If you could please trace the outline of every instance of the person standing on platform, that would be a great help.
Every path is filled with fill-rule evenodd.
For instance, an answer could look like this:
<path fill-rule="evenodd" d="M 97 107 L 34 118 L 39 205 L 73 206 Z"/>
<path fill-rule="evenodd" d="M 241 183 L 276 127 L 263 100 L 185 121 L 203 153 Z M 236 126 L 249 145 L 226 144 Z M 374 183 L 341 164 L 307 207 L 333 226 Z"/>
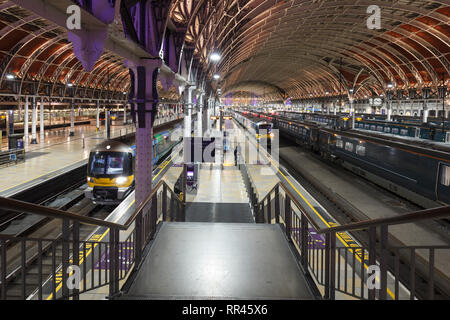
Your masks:
<path fill-rule="evenodd" d="M 237 145 L 234 151 L 234 154 L 235 166 L 237 166 L 238 150 L 238 147 Z"/>

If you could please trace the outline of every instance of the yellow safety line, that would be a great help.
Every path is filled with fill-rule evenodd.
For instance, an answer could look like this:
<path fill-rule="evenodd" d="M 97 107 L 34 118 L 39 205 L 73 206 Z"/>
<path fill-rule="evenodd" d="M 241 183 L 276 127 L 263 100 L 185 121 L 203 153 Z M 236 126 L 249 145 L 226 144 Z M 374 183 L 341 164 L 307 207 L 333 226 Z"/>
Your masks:
<path fill-rule="evenodd" d="M 328 228 L 332 227 L 329 224 L 317 211 L 302 194 L 297 189 L 283 173 L 282 173 L 279 168 L 278 171 L 291 186 L 300 196 L 316 214 L 324 223 Z M 340 240 L 345 247 L 350 248 L 351 248 L 341 237 L 338 232 L 337 234 L 336 232 L 336 237 Z M 364 263 L 362 261 L 359 256 L 355 254 L 355 256 L 360 263 L 363 264 L 365 269 L 368 269 L 368 266 Z M 276 167 L 277 167 L 274 161 L 266 156 L 267 155 L 263 154 L 265 158 L 269 160 L 275 168 Z M 387 288 L 387 291 L 390 296 L 395 300 L 395 295 L 393 294 L 389 288 Z M 257 142 L 256 141 L 257 147 L 261 145 Z M 351 237 L 346 231 L 345 233 L 350 237 Z M 364 278 L 364 275 L 362 275 L 362 278 Z M 364 255 L 364 250 L 363 253 Z"/>
<path fill-rule="evenodd" d="M 84 259 L 88 257 L 92 251 L 98 244 L 99 243 L 94 243 L 92 247 L 86 252 L 86 256 L 81 255 L 83 256 L 82 257 L 79 262 L 79 266 L 83 263 Z M 164 165 L 156 176 L 152 178 L 152 181 L 157 178 L 160 174 L 172 160 L 172 158 L 163 162 Z M 91 241 L 94 242 L 94 241 L 99 242 L 106 236 L 109 231 L 109 227 L 98 239 L 94 240 L 89 239 L 87 242 Z M 55 288 L 55 293 L 57 293 L 62 287 L 62 281 L 60 281 L 60 282 L 56 289 Z M 53 292 L 45 299 L 50 301 L 53 297 Z M 134 198 L 127 208 L 126 211 L 134 204 L 135 200 Z M 118 217 L 114 222 L 115 223 L 122 217 Z M 74 272 L 75 271 L 73 271 L 69 273 L 69 277 Z M 92 266 L 92 268 L 91 272 L 95 272 L 93 270 L 94 266 Z M 59 270 L 58 274 L 63 271 L 64 270 Z"/>

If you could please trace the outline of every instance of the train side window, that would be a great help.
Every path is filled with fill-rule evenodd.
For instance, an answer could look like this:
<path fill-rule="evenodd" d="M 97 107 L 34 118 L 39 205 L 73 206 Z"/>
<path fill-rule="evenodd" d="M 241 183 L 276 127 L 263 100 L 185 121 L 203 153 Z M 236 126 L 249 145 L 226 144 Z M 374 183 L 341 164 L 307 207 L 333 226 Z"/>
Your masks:
<path fill-rule="evenodd" d="M 450 186 L 450 166 L 443 165 L 442 167 L 441 176 L 441 184 L 445 186 Z"/>
<path fill-rule="evenodd" d="M 348 152 L 353 152 L 353 144 L 349 142 L 346 142 L 345 146 L 345 150 L 350 151 Z"/>
<path fill-rule="evenodd" d="M 366 150 L 365 146 L 361 145 L 357 145 L 356 148 L 356 154 L 360 155 L 361 156 L 365 156 L 366 152 Z"/>
<path fill-rule="evenodd" d="M 343 141 L 339 139 L 337 139 L 336 142 L 336 147 L 341 148 L 343 148 Z"/>

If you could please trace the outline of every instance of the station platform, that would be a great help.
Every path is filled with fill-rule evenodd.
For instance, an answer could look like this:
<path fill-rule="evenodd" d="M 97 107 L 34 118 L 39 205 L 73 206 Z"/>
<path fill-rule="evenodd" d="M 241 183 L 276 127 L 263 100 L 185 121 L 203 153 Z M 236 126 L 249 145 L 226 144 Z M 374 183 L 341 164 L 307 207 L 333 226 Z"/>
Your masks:
<path fill-rule="evenodd" d="M 97 133 L 95 125 L 82 125 L 75 127 L 75 136 L 69 136 L 70 128 L 61 128 L 46 130 L 45 141 L 39 141 L 41 135 L 37 134 L 38 144 L 31 144 L 25 145 L 25 162 L 10 166 L 0 168 L 0 175 L 3 177 L 0 180 L 0 196 L 7 197 L 22 190 L 26 189 L 50 178 L 77 167 L 86 163 L 91 149 L 107 137 L 103 126 Z M 134 132 L 136 127 L 132 124 L 117 126 L 111 126 L 110 137 L 114 138 Z M 156 119 L 154 123 L 155 126 L 178 119 L 178 117 L 173 116 Z"/>
<path fill-rule="evenodd" d="M 104 130 L 97 132 L 95 126 L 76 126 L 75 136 L 69 137 L 67 128 L 50 130 L 46 136 L 46 141 L 35 145 L 28 144 L 25 148 L 25 162 L 16 165 L 0 168 L 0 174 L 2 178 L 0 181 L 0 195 L 5 196 L 13 189 L 18 186 L 22 186 L 28 182 L 33 181 L 39 178 L 47 178 L 51 175 L 56 174 L 62 169 L 68 169 L 72 166 L 80 165 L 88 160 L 90 149 L 105 139 L 105 134 Z M 132 125 L 111 128 L 111 138 L 118 137 L 126 132 L 130 133 L 134 130 Z"/>
<path fill-rule="evenodd" d="M 299 268 L 280 227 L 276 225 L 244 224 L 238 223 L 163 223 L 154 242 L 148 252 L 137 276 L 133 279 L 129 290 L 121 299 L 285 299 L 308 300 L 313 299 L 313 295 L 310 291 L 303 273 Z"/>

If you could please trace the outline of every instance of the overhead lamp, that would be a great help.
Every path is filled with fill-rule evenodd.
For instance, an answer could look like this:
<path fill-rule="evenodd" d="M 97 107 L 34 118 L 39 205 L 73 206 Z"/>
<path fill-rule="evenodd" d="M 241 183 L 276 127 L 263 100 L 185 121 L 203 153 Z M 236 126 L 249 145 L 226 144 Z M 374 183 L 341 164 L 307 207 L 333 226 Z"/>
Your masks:
<path fill-rule="evenodd" d="M 68 87 L 72 87 L 74 85 L 72 83 L 68 83 L 67 85 Z"/>
<path fill-rule="evenodd" d="M 221 55 L 219 53 L 215 52 L 213 52 L 212 54 L 211 52 L 210 59 L 210 60 L 216 62 L 220 60 L 221 59 Z"/>
<path fill-rule="evenodd" d="M 213 78 L 217 80 L 218 79 L 220 79 L 220 75 L 219 74 L 215 74 L 214 73 Z"/>
<path fill-rule="evenodd" d="M 380 94 L 380 97 L 384 97 L 384 95 L 382 94 Z"/>
<path fill-rule="evenodd" d="M 393 88 L 393 84 L 392 83 L 388 83 L 390 84 L 387 84 L 387 88 L 390 88 L 388 89 Z"/>
<path fill-rule="evenodd" d="M 349 92 L 352 93 L 354 92 L 354 89 L 350 89 Z"/>
<path fill-rule="evenodd" d="M 11 80 L 12 80 L 16 77 L 12 74 L 6 74 L 6 79 Z"/>
<path fill-rule="evenodd" d="M 327 90 L 326 95 L 329 95 L 329 92 Z"/>

